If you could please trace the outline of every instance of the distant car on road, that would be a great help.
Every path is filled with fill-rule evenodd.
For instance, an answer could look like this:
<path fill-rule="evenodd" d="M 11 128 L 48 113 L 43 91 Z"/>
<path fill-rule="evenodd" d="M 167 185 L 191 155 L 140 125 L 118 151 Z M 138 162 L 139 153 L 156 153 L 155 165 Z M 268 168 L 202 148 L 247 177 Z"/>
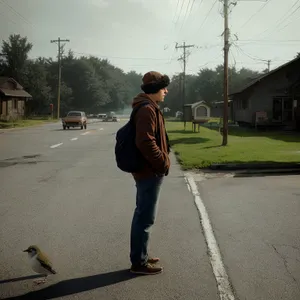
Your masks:
<path fill-rule="evenodd" d="M 106 118 L 107 116 L 107 114 L 99 114 L 98 113 L 97 118 L 102 119 Z"/>
<path fill-rule="evenodd" d="M 72 128 L 76 127 L 80 127 L 82 130 L 83 128 L 86 129 L 87 127 L 87 118 L 85 112 L 81 111 L 69 111 L 66 117 L 62 118 L 62 124 L 64 131 L 67 127 L 68 130 L 71 126 Z"/>
<path fill-rule="evenodd" d="M 110 112 L 107 116 L 106 114 L 106 117 L 103 118 L 103 122 L 107 121 L 118 122 L 117 116 L 116 116 L 114 112 Z"/>

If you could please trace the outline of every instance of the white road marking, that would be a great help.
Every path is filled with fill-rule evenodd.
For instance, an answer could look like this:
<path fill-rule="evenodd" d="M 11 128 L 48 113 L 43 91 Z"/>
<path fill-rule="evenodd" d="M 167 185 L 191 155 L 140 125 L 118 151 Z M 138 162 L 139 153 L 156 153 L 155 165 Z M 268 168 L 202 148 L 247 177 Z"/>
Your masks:
<path fill-rule="evenodd" d="M 71 141 L 73 141 L 78 140 L 77 136 L 76 138 L 72 138 Z"/>
<path fill-rule="evenodd" d="M 104 128 L 99 128 L 98 130 L 102 131 L 103 129 Z"/>
<path fill-rule="evenodd" d="M 185 179 L 187 183 L 189 190 L 193 193 L 195 203 L 200 215 L 201 223 L 204 233 L 209 252 L 210 261 L 217 284 L 218 289 L 221 300 L 235 300 L 235 299 L 227 273 L 224 266 L 219 248 L 215 237 L 213 231 L 207 211 L 198 191 L 198 189 L 193 177 L 191 174 L 186 174 Z"/>
<path fill-rule="evenodd" d="M 90 133 L 89 131 L 85 132 L 80 135 L 86 135 Z"/>
<path fill-rule="evenodd" d="M 52 149 L 58 147 L 62 145 L 64 143 L 58 143 L 60 144 L 56 144 L 49 147 L 52 148 Z"/>

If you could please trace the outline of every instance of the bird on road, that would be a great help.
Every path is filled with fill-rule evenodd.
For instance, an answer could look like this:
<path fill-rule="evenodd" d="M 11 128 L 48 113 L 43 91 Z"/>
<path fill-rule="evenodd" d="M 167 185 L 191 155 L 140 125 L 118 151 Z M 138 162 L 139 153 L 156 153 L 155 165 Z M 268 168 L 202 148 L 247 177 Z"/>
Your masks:
<path fill-rule="evenodd" d="M 25 250 L 23 250 L 23 252 L 27 252 L 30 263 L 31 266 L 33 270 L 37 273 L 45 276 L 43 280 L 39 280 L 33 282 L 39 284 L 45 283 L 46 281 L 47 276 L 51 274 L 56 274 L 56 271 L 53 269 L 52 264 L 46 255 L 41 251 L 39 247 L 35 245 L 31 245 Z"/>

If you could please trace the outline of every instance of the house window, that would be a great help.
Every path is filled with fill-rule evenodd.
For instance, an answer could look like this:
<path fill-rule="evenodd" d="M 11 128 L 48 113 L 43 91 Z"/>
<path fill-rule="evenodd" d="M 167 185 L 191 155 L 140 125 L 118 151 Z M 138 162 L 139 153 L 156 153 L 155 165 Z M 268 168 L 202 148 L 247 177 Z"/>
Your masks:
<path fill-rule="evenodd" d="M 249 103 L 248 99 L 242 99 L 242 108 L 243 110 L 248 109 L 248 101 Z"/>
<path fill-rule="evenodd" d="M 249 107 L 249 99 L 239 99 L 237 102 L 237 109 L 242 110 L 248 109 Z"/>
<path fill-rule="evenodd" d="M 274 97 L 273 100 L 273 119 L 276 121 L 285 122 L 294 120 L 293 119 L 293 99 L 290 97 Z"/>
<path fill-rule="evenodd" d="M 16 109 L 18 108 L 18 100 L 17 99 L 13 99 L 13 108 Z"/>

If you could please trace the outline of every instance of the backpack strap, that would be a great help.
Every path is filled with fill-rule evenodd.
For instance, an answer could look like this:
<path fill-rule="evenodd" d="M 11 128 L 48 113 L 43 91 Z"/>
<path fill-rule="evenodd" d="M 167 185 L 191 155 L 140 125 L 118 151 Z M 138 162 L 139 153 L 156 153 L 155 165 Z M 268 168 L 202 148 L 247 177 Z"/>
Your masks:
<path fill-rule="evenodd" d="M 131 114 L 130 119 L 130 123 L 131 121 L 134 125 L 134 118 L 138 110 L 142 107 L 151 103 L 148 101 L 143 101 L 142 103 L 135 107 L 134 108 Z M 159 117 L 159 109 L 157 108 L 155 108 L 156 112 L 156 130 L 155 135 L 160 137 L 159 132 L 160 132 Z M 157 140 L 160 141 L 160 138 Z"/>
<path fill-rule="evenodd" d="M 134 118 L 138 110 L 142 107 L 150 103 L 148 102 L 150 101 L 143 101 L 142 103 L 135 107 L 133 109 L 130 116 L 130 122 L 134 123 Z"/>

